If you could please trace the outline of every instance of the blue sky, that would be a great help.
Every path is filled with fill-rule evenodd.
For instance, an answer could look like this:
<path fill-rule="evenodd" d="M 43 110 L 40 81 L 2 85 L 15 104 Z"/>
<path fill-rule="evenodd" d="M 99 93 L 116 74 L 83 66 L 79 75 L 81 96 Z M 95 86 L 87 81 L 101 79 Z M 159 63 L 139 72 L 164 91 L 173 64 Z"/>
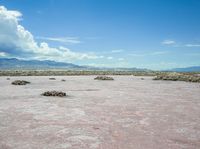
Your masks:
<path fill-rule="evenodd" d="M 0 0 L 0 57 L 15 57 L 25 59 L 47 59 L 59 61 L 70 62 L 81 65 L 86 65 L 108 67 L 139 67 L 157 70 L 166 69 L 177 67 L 200 66 L 200 0 L 56 0 L 43 0 L 39 1 L 35 0 Z"/>

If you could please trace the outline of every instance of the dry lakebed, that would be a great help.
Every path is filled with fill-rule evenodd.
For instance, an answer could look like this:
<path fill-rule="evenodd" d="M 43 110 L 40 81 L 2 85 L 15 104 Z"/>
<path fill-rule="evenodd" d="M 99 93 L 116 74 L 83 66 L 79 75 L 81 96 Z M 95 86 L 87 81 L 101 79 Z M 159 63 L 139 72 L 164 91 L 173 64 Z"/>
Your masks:
<path fill-rule="evenodd" d="M 55 80 L 49 80 L 50 76 L 31 76 L 11 77 L 5 76 L 0 78 L 0 149 L 200 149 L 200 83 L 194 83 L 179 81 L 172 81 L 154 80 L 150 77 L 128 76 L 111 76 L 115 79 L 111 81 L 101 80 L 94 80 L 95 76 L 54 76 Z M 43 92 L 53 90 L 61 91 L 66 93 L 65 97 L 51 97 L 41 95 Z M 26 85 L 12 85 L 11 82 L 15 80 L 25 80 L 31 83 Z"/>

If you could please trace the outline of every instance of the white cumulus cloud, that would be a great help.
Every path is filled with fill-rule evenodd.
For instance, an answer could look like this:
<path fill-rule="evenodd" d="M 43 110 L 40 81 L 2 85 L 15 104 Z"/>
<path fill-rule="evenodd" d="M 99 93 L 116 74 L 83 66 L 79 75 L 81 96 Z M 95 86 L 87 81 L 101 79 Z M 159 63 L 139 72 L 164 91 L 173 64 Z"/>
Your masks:
<path fill-rule="evenodd" d="M 123 49 L 119 49 L 115 50 L 112 50 L 111 53 L 120 53 L 124 51 Z"/>
<path fill-rule="evenodd" d="M 112 60 L 114 58 L 110 56 L 106 58 L 109 60 Z"/>
<path fill-rule="evenodd" d="M 82 42 L 76 37 L 35 37 L 38 39 L 46 40 L 51 41 L 63 43 L 68 44 L 78 44 Z"/>
<path fill-rule="evenodd" d="M 23 58 L 44 59 L 48 59 L 60 61 L 66 61 L 88 59 L 95 59 L 100 58 L 100 57 L 93 54 L 74 52 L 67 48 L 63 47 L 55 48 L 51 47 L 45 42 L 39 43 L 35 41 L 33 35 L 21 25 L 19 23 L 20 19 L 21 21 L 22 14 L 18 11 L 13 10 L 9 10 L 3 6 L 0 6 L 0 48 L 1 56 L 5 54 L 2 53 L 7 53 L 9 56 L 14 57 Z M 55 40 L 59 41 L 75 43 L 79 42 L 80 41 L 70 38 L 72 39 L 61 39 L 52 38 L 48 40 Z"/>
<path fill-rule="evenodd" d="M 4 52 L 0 52 L 0 57 L 5 57 L 6 55 L 6 53 Z"/>
<path fill-rule="evenodd" d="M 200 44 L 187 44 L 184 46 L 189 47 L 200 47 Z"/>
<path fill-rule="evenodd" d="M 176 43 L 175 41 L 171 40 L 165 40 L 161 42 L 163 45 L 172 45 Z"/>

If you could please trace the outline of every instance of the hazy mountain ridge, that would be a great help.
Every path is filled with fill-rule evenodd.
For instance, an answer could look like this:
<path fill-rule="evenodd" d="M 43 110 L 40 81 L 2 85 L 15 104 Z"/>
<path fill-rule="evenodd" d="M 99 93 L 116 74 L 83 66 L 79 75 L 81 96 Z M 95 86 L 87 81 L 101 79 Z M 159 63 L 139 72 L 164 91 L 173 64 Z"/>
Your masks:
<path fill-rule="evenodd" d="M 53 68 L 66 68 L 70 69 L 75 68 L 82 68 L 82 66 L 76 65 L 71 63 L 57 62 L 49 60 L 39 61 L 41 60 L 20 60 L 16 58 L 0 58 L 0 68 L 3 69 L 14 69 L 18 68 L 19 69 L 35 69 L 44 68 L 48 69 Z"/>
<path fill-rule="evenodd" d="M 99 67 L 87 66 L 82 66 L 71 63 L 59 62 L 48 60 L 23 60 L 15 58 L 0 58 L 0 69 L 4 70 L 15 69 L 54 69 L 61 69 L 84 70 L 99 70 L 118 71 L 151 71 L 151 70 L 143 68 L 125 68 L 121 67 L 115 68 Z M 178 68 L 174 68 L 166 71 L 185 72 L 200 72 L 200 66 L 192 66 L 194 67 Z"/>
<path fill-rule="evenodd" d="M 192 67 L 178 68 L 171 69 L 170 71 L 181 72 L 200 72 L 200 66 L 192 66 Z"/>
<path fill-rule="evenodd" d="M 86 66 L 82 66 L 70 63 L 60 62 L 53 61 L 49 60 L 42 60 L 44 61 L 36 60 L 22 60 L 15 58 L 0 58 L 0 69 L 6 70 L 13 69 L 70 69 L 75 70 L 73 69 L 82 70 L 101 70 L 118 71 L 149 71 L 148 69 L 134 68 L 112 68 L 100 67 Z"/>

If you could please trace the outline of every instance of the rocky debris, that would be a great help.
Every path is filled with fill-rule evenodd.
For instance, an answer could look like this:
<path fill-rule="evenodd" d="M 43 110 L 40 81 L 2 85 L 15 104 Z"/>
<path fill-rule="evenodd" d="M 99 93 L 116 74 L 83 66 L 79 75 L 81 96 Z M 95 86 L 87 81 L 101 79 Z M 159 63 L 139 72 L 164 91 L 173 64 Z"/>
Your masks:
<path fill-rule="evenodd" d="M 49 78 L 49 80 L 57 80 L 54 78 Z"/>
<path fill-rule="evenodd" d="M 10 80 L 10 78 L 6 78 L 6 80 Z"/>
<path fill-rule="evenodd" d="M 141 78 L 141 80 L 144 80 L 144 78 Z"/>
<path fill-rule="evenodd" d="M 47 91 L 45 92 L 41 95 L 46 96 L 55 96 L 62 97 L 66 96 L 66 93 L 65 92 L 57 91 Z"/>
<path fill-rule="evenodd" d="M 61 81 L 65 82 L 67 80 L 63 79 Z"/>
<path fill-rule="evenodd" d="M 16 80 L 11 83 L 13 85 L 23 85 L 30 84 L 30 82 L 22 80 Z"/>
<path fill-rule="evenodd" d="M 97 77 L 93 79 L 97 80 L 114 80 L 114 78 L 106 76 L 97 76 Z"/>
<path fill-rule="evenodd" d="M 200 76 L 189 74 L 191 75 L 185 74 L 183 74 L 174 72 L 172 73 L 168 73 L 156 76 L 153 80 L 166 80 L 175 81 L 179 81 L 194 82 L 200 82 Z"/>

